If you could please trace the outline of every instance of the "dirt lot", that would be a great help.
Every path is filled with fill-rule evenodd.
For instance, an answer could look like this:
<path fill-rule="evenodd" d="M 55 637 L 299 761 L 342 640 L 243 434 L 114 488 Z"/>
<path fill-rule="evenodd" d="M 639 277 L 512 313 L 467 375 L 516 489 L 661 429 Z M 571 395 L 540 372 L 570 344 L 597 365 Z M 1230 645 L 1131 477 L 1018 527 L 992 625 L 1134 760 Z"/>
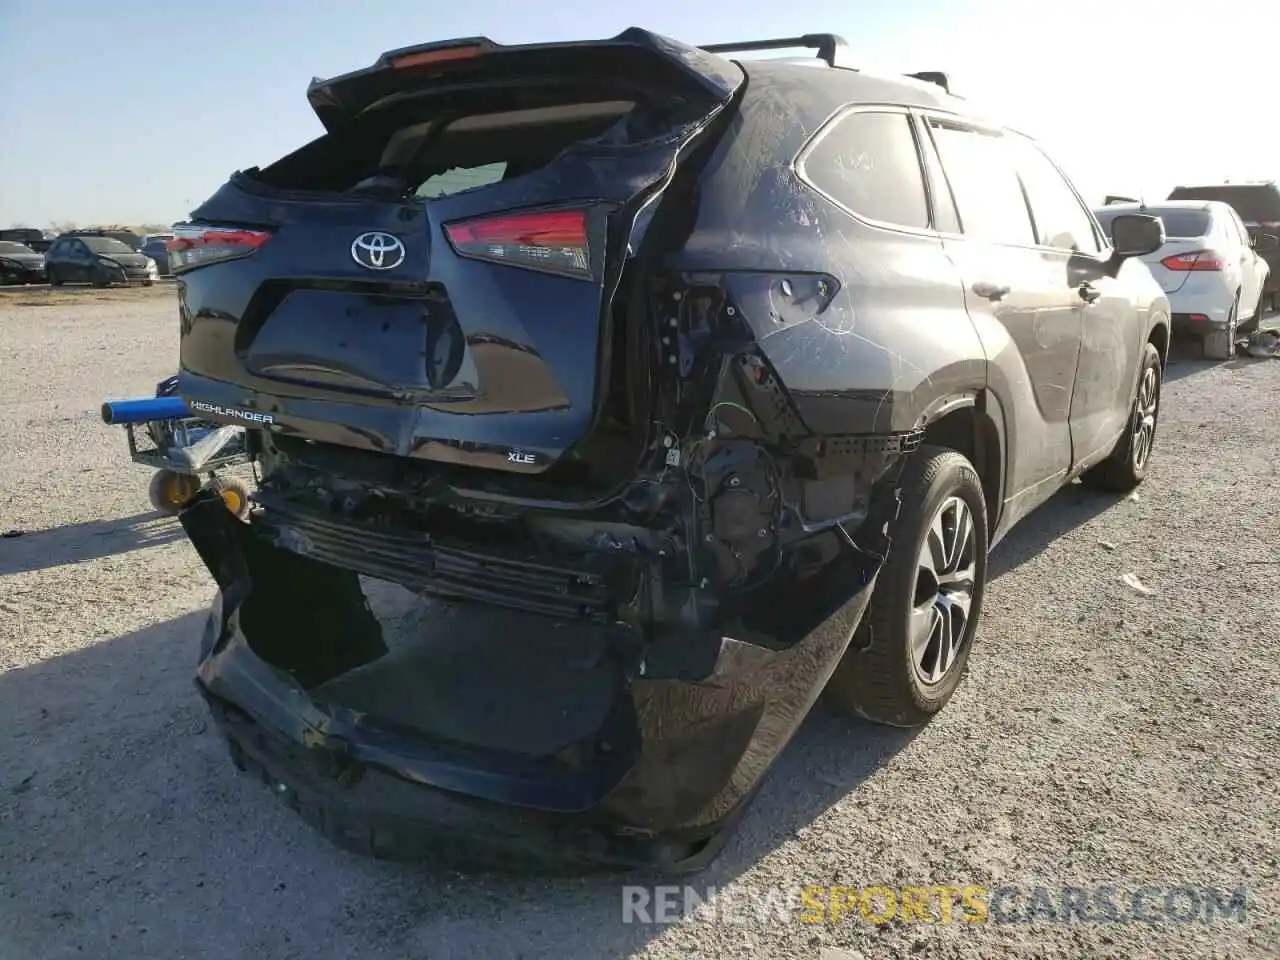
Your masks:
<path fill-rule="evenodd" d="M 146 394 L 174 368 L 177 329 L 171 289 L 5 293 L 0 299 L 0 529 L 26 533 L 0 542 L 0 818 L 0 956 L 12 960 L 115 956 L 257 958 L 946 957 L 1280 957 L 1280 793 L 1276 788 L 1280 750 L 1280 361 L 1177 362 L 1169 368 L 1154 474 L 1136 499 L 1107 499 L 1072 487 L 1024 523 L 992 557 L 995 576 L 969 677 L 946 712 L 916 736 L 842 721 L 821 710 L 805 725 L 721 861 L 691 884 L 719 887 L 727 904 L 805 885 L 1115 886 L 1123 908 L 1136 887 L 1182 887 L 1250 890 L 1246 920 L 1140 923 L 869 923 L 854 910 L 842 922 L 815 924 L 746 909 L 670 924 L 622 924 L 622 881 L 479 878 L 362 860 L 335 850 L 228 762 L 190 683 L 201 614 L 214 588 L 176 524 L 148 512 L 145 469 L 128 464 L 122 435 L 97 419 L 102 399 Z M 1124 574 L 1139 576 L 1149 596 L 1122 581 Z"/>

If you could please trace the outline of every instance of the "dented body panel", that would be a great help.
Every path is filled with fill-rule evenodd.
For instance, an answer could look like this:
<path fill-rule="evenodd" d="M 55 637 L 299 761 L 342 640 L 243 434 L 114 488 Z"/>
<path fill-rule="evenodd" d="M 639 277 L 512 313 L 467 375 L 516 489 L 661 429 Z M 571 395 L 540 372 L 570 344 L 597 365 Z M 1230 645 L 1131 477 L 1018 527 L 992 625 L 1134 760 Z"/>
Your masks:
<path fill-rule="evenodd" d="M 412 734 L 350 708 L 313 699 L 309 692 L 331 677 L 375 660 L 386 652 L 379 626 L 360 596 L 356 573 L 272 545 L 231 516 L 215 498 L 204 498 L 185 510 L 181 523 L 221 589 L 207 620 L 197 681 L 242 765 L 252 764 L 286 800 L 341 828 L 334 837 L 360 850 L 390 857 L 414 857 L 452 844 L 470 846 L 461 859 L 524 856 L 534 864 L 697 867 L 718 850 L 724 834 L 803 719 L 844 652 L 871 595 L 880 563 L 875 555 L 833 535 L 832 559 L 793 597 L 797 602 L 785 624 L 772 624 L 769 645 L 706 633 L 665 650 L 649 648 L 623 628 L 604 648 L 611 680 L 611 704 L 601 723 L 578 742 L 565 742 L 548 755 L 530 756 Z M 307 671 L 284 670 L 302 645 L 308 649 Z"/>

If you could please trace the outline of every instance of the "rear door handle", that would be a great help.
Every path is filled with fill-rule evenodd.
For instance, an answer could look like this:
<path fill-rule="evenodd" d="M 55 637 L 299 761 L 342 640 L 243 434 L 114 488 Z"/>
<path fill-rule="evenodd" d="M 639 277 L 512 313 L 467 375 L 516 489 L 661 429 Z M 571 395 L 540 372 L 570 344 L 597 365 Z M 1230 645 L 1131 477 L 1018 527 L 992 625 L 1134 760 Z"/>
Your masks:
<path fill-rule="evenodd" d="M 1087 281 L 1079 286 L 1078 291 L 1081 298 L 1087 303 L 1095 303 L 1102 295 L 1101 291 L 1091 285 Z"/>
<path fill-rule="evenodd" d="M 975 295 L 990 300 L 988 301 L 997 302 L 1001 300 L 1010 293 L 1011 289 L 1008 285 L 998 285 L 990 282 L 980 281 L 973 284 L 972 289 Z"/>

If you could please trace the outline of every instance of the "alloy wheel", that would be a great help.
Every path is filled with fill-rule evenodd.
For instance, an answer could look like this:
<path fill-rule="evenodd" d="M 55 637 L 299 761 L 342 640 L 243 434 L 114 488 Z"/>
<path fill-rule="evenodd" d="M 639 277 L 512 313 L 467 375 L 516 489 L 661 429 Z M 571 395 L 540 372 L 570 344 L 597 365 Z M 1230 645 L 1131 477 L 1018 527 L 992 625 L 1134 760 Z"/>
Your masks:
<path fill-rule="evenodd" d="M 1140 472 L 1145 466 L 1153 447 L 1158 401 L 1158 377 L 1156 368 L 1152 366 L 1146 369 L 1140 382 L 1136 404 L 1133 449 L 1134 466 Z"/>
<path fill-rule="evenodd" d="M 954 665 L 966 639 L 976 580 L 976 541 L 972 511 L 962 498 L 951 496 L 941 504 L 929 525 L 918 555 L 916 588 L 909 620 L 912 664 L 920 681 L 929 687 L 940 683 Z"/>

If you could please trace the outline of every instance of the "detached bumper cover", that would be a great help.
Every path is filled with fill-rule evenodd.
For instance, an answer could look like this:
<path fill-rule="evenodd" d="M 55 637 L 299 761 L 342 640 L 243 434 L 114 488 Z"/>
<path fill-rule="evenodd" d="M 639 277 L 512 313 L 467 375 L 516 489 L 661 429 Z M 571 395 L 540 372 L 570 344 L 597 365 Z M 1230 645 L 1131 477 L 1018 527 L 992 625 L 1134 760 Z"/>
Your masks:
<path fill-rule="evenodd" d="M 375 660 L 386 649 L 355 573 L 281 548 L 227 512 L 218 499 L 203 495 L 181 515 L 184 529 L 220 587 L 206 624 L 196 683 L 230 744 L 236 765 L 256 772 L 287 802 L 340 845 L 382 858 L 408 859 L 436 856 L 467 862 L 523 862 L 557 868 L 654 866 L 695 870 L 711 858 L 826 684 L 866 608 L 882 561 L 854 547 L 843 561 L 825 568 L 824 609 L 795 611 L 807 623 L 803 636 L 776 650 L 723 637 L 713 664 L 690 679 L 687 663 L 669 679 L 657 659 L 640 677 L 619 669 L 613 707 L 589 740 L 541 758 L 442 741 L 309 696 L 306 690 L 324 678 Z M 314 653 L 316 677 L 271 665 L 276 645 L 302 642 Z"/>

